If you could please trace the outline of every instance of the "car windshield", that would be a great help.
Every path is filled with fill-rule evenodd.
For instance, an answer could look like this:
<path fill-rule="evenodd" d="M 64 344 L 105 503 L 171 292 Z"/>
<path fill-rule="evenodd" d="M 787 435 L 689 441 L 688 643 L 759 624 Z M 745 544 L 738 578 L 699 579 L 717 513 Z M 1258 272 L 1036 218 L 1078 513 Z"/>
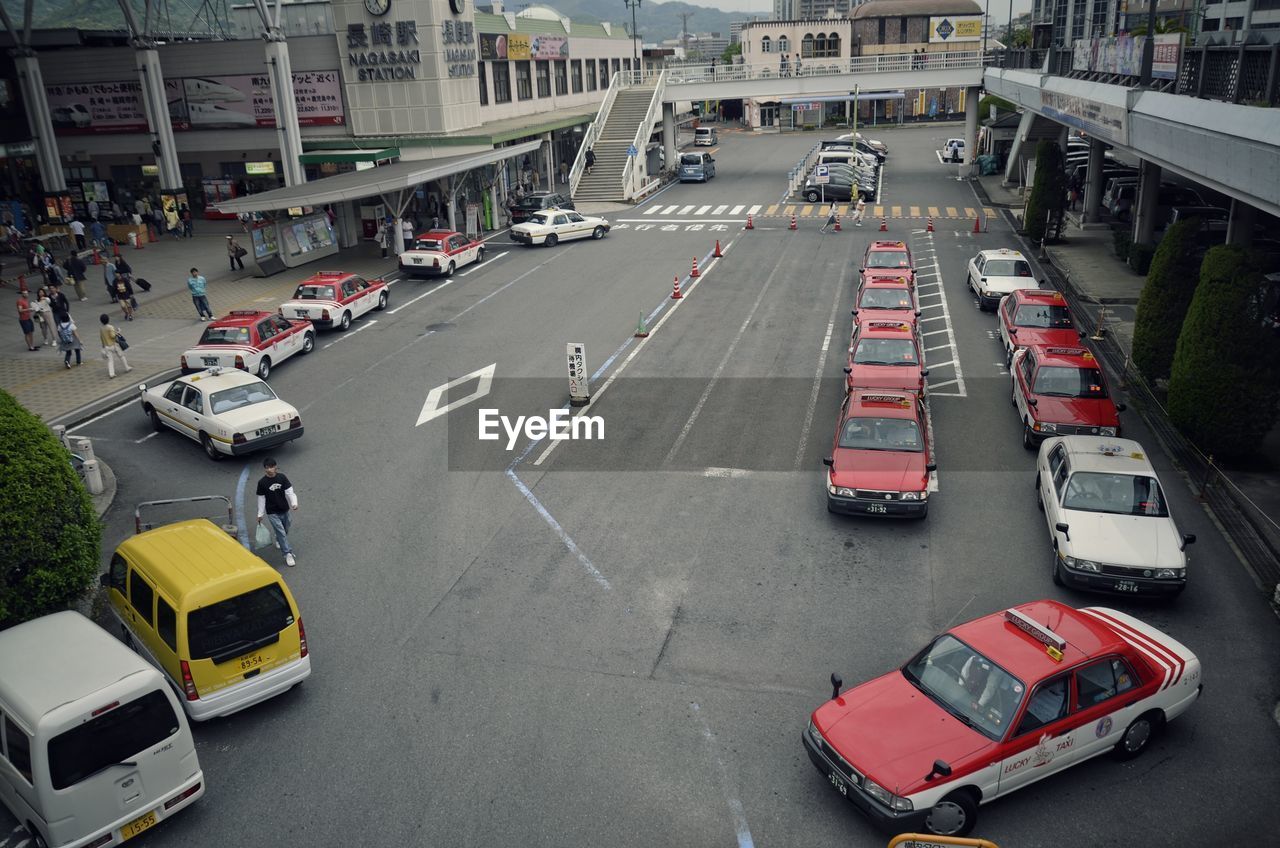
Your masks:
<path fill-rule="evenodd" d="M 1035 379 L 1033 393 L 1040 395 L 1075 398 L 1106 398 L 1108 394 L 1099 369 L 1064 366 L 1046 366 L 1040 368 Z"/>
<path fill-rule="evenodd" d="M 1010 277 L 1032 277 L 1030 265 L 1024 260 L 1014 259 L 992 259 L 987 261 L 982 271 L 983 276 Z"/>
<path fill-rule="evenodd" d="M 863 292 L 860 302 L 860 308 L 881 309 L 912 309 L 910 293 L 905 289 L 895 288 L 866 288 Z"/>
<path fill-rule="evenodd" d="M 909 339 L 863 338 L 858 344 L 853 361 L 857 364 L 867 365 L 910 366 L 918 365 L 914 343 Z"/>
<path fill-rule="evenodd" d="M 905 268 L 910 266 L 908 254 L 904 251 L 874 251 L 869 255 L 866 267 L 877 268 Z"/>
<path fill-rule="evenodd" d="M 681 163 L 685 165 L 701 165 L 703 161 L 701 154 L 682 154 Z"/>
<path fill-rule="evenodd" d="M 921 452 L 923 448 L 919 427 L 916 421 L 910 419 L 890 418 L 857 417 L 847 419 L 842 427 L 838 447 L 852 449 L 909 452 Z"/>
<path fill-rule="evenodd" d="M 923 693 L 957 719 L 994 740 L 1001 739 L 1016 713 L 1026 690 L 1022 683 L 996 664 L 950 634 L 943 634 L 902 669 L 904 676 Z"/>
<path fill-rule="evenodd" d="M 335 287 L 322 285 L 302 285 L 298 287 L 293 296 L 293 300 L 332 300 L 335 296 Z"/>
<path fill-rule="evenodd" d="M 1069 310 L 1064 306 L 1031 304 L 1019 307 L 1015 317 L 1015 324 L 1021 327 L 1063 329 L 1071 329 L 1073 325 Z"/>
<path fill-rule="evenodd" d="M 276 393 L 263 381 L 257 381 L 236 387 L 214 392 L 210 395 L 210 405 L 212 413 L 216 415 L 246 407 L 258 403 L 277 399 Z"/>
<path fill-rule="evenodd" d="M 191 659 L 212 658 L 215 663 L 224 661 L 254 648 L 261 640 L 274 636 L 294 622 L 293 610 L 278 583 L 268 585 L 190 612 L 187 617 L 188 646 Z"/>
<path fill-rule="evenodd" d="M 1138 516 L 1159 517 L 1169 517 L 1164 497 L 1158 482 L 1155 478 L 1143 475 L 1115 474 L 1082 471 L 1071 475 L 1063 494 L 1062 505 L 1064 509 Z"/>
<path fill-rule="evenodd" d="M 532 215 L 528 219 L 528 223 L 542 225 L 546 225 L 550 224 L 551 220 L 549 215 L 542 213 L 537 213 Z"/>
<path fill-rule="evenodd" d="M 418 239 L 414 245 L 414 249 L 418 250 L 435 251 L 443 250 L 443 244 L 440 240 L 434 239 Z"/>
<path fill-rule="evenodd" d="M 528 210 L 535 210 L 543 208 L 543 203 L 546 196 L 528 196 L 517 202 L 517 208 Z"/>
<path fill-rule="evenodd" d="M 248 327 L 242 326 L 227 326 L 223 327 L 209 326 L 205 330 L 198 344 L 205 345 L 230 344 L 250 344 L 250 332 Z"/>

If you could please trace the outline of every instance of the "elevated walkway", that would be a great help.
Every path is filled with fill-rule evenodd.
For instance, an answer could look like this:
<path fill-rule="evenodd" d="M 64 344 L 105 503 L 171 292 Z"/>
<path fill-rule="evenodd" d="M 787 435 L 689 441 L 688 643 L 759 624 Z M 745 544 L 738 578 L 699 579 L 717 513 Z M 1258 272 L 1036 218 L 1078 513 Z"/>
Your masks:
<path fill-rule="evenodd" d="M 625 200 L 624 179 L 627 169 L 630 148 L 637 137 L 647 140 L 653 129 L 654 119 L 650 108 L 659 80 L 651 78 L 640 84 L 618 89 L 601 124 L 601 117 L 597 116 L 593 142 L 590 146 L 595 156 L 595 163 L 590 174 L 583 169 L 573 191 L 575 201 L 596 202 Z M 644 154 L 643 144 L 639 150 L 639 156 Z"/>

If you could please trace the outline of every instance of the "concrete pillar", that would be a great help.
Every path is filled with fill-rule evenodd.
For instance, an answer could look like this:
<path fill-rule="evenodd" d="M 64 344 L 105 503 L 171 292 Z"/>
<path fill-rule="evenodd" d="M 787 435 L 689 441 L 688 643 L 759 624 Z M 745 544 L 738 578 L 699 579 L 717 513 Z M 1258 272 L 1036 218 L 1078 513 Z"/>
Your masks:
<path fill-rule="evenodd" d="M 287 41 L 269 41 L 266 45 L 265 52 L 274 107 L 278 142 L 286 187 L 306 183 L 305 171 L 300 161 L 302 150 L 296 99 L 294 94 L 290 55 Z"/>
<path fill-rule="evenodd" d="M 155 157 L 159 168 L 161 191 L 177 191 L 183 188 L 170 117 L 164 77 L 161 69 L 158 51 L 152 48 L 140 48 L 136 50 L 135 58 L 141 86 L 141 98 L 153 140 L 159 141 L 159 154 Z"/>
<path fill-rule="evenodd" d="M 1070 128 L 1066 125 L 1062 125 L 1060 129 L 1058 140 L 1058 145 L 1061 151 L 1065 154 L 1068 148 L 1069 132 Z"/>
<path fill-rule="evenodd" d="M 1231 203 L 1226 244 L 1248 247 L 1253 241 L 1257 208 L 1234 198 Z"/>
<path fill-rule="evenodd" d="M 1162 170 L 1159 166 L 1143 158 L 1140 162 L 1138 189 L 1138 195 L 1134 204 L 1132 239 L 1135 244 L 1152 244 L 1154 240 L 1155 216 Z"/>
<path fill-rule="evenodd" d="M 966 151 L 965 162 L 971 166 L 976 162 L 977 150 L 978 107 L 980 96 L 980 90 L 977 86 L 965 88 L 965 145 Z"/>
<path fill-rule="evenodd" d="M 1087 182 L 1085 186 L 1083 205 L 1083 223 L 1093 223 L 1097 221 L 1099 216 L 1098 210 L 1101 203 L 1104 189 L 1103 180 L 1104 144 L 1094 139 L 1090 139 Z"/>
<path fill-rule="evenodd" d="M 43 190 L 48 193 L 63 192 L 67 189 L 54 132 L 41 69 L 36 54 L 14 57 L 31 135 L 35 146 L 35 153 Z"/>
<path fill-rule="evenodd" d="M 449 177 L 444 180 L 445 185 L 445 189 L 442 200 L 447 204 L 447 219 L 449 224 L 449 228 L 455 232 L 459 231 L 456 219 L 456 189 L 454 185 L 457 180 L 456 177 Z"/>
<path fill-rule="evenodd" d="M 552 191 L 556 191 L 554 156 L 554 147 L 551 133 L 545 133 L 543 137 L 544 148 L 546 152 L 544 159 L 546 164 L 547 174 L 547 190 Z"/>
<path fill-rule="evenodd" d="M 1035 122 L 1036 114 L 1028 108 L 1022 115 L 1010 149 L 1006 164 L 1004 177 L 1002 183 L 1006 187 L 1017 182 L 1020 174 L 1020 161 L 1022 147 Z"/>
<path fill-rule="evenodd" d="M 667 171 L 677 167 L 676 149 L 676 133 L 675 104 L 671 102 L 664 102 L 662 106 L 662 118 L 663 126 L 662 135 L 666 167 Z"/>

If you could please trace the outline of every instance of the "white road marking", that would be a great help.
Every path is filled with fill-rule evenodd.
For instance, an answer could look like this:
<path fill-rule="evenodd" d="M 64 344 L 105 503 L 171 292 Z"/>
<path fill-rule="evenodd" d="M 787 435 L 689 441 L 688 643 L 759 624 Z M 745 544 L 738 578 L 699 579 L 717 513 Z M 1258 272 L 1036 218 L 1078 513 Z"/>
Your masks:
<path fill-rule="evenodd" d="M 928 384 L 927 386 L 928 390 L 932 393 L 934 389 L 957 384 L 956 378 L 951 380 L 945 381 L 935 384 Z M 965 396 L 956 394 L 950 396 Z"/>
<path fill-rule="evenodd" d="M 646 215 L 652 215 L 660 213 L 663 207 L 661 205 L 657 205 L 650 208 L 643 213 Z"/>
<path fill-rule="evenodd" d="M 761 204 L 751 205 L 748 210 L 748 214 L 754 215 L 759 213 L 759 211 L 763 208 Z"/>
<path fill-rule="evenodd" d="M 820 354 L 816 368 L 809 401 L 807 405 L 804 422 L 793 465 L 794 470 L 801 470 L 803 458 L 816 409 L 822 378 L 835 324 L 835 318 L 844 285 L 837 286 L 830 313 L 825 335 L 820 350 Z"/>
<path fill-rule="evenodd" d="M 750 476 L 753 472 L 747 469 L 716 467 L 708 467 L 703 470 L 702 474 L 704 477 L 717 478 L 744 478 Z"/>
<path fill-rule="evenodd" d="M 716 219 L 712 218 L 700 219 L 691 219 L 685 218 L 667 219 L 665 218 L 661 220 L 661 224 L 689 224 L 693 223 L 704 224 L 731 224 L 742 225 L 741 219 Z M 658 222 L 653 219 L 640 219 L 636 218 L 624 219 L 619 218 L 615 221 L 622 223 L 644 223 L 658 226 Z M 764 229 L 766 228 L 757 226 L 756 229 Z"/>
<path fill-rule="evenodd" d="M 456 282 L 456 279 L 450 279 L 435 288 L 423 293 L 399 306 L 393 309 L 389 310 L 388 314 L 393 315 L 417 302 L 422 299 L 438 292 Z"/>
<path fill-rule="evenodd" d="M 375 319 L 371 319 L 355 330 L 349 330 L 333 341 L 324 345 L 321 349 L 327 349 L 338 343 L 363 331 L 373 325 L 379 322 Z"/>
<path fill-rule="evenodd" d="M 715 736 L 701 713 L 699 705 L 695 702 L 691 706 L 702 728 L 702 735 L 705 740 L 718 769 L 723 790 L 733 818 L 737 837 L 738 848 L 754 848 L 754 844 L 741 802 L 733 791 L 730 782 L 727 769 L 718 752 L 723 748 L 717 743 Z"/>
<path fill-rule="evenodd" d="M 91 418 L 77 425 L 74 430 L 68 430 L 65 435 L 70 436 L 82 429 L 119 411 L 133 404 L 136 399 L 129 399 L 123 401 L 116 407 Z"/>
<path fill-rule="evenodd" d="M 694 215 L 703 215 L 707 214 L 712 207 L 709 205 L 705 205 L 698 208 Z"/>
<path fill-rule="evenodd" d="M 139 439 L 134 440 L 134 444 L 140 444 L 160 434 L 159 432 L 153 430 L 152 432 L 143 437 Z"/>
<path fill-rule="evenodd" d="M 459 276 L 465 276 L 490 264 L 508 255 L 509 251 L 504 251 L 481 263 L 475 265 L 464 272 L 460 272 Z"/>
<path fill-rule="evenodd" d="M 951 366 L 955 364 L 955 360 L 954 359 L 944 362 L 935 364 L 927 362 L 926 364 L 929 370 Z"/>
<path fill-rule="evenodd" d="M 931 331 L 923 334 L 923 337 L 927 337 L 933 335 L 944 334 L 948 331 L 944 330 L 939 330 L 937 331 Z"/>
<path fill-rule="evenodd" d="M 723 215 L 728 208 L 728 205 L 718 205 L 711 214 L 715 215 Z"/>
<path fill-rule="evenodd" d="M 661 214 L 665 215 L 668 214 L 672 214 L 676 210 L 681 207 L 678 205 L 672 205 L 662 210 Z"/>
<path fill-rule="evenodd" d="M 682 215 L 686 215 L 690 214 L 695 207 L 695 206 L 691 204 L 685 206 L 681 208 L 678 214 Z"/>
<path fill-rule="evenodd" d="M 933 351 L 950 348 L 950 344 L 944 344 L 926 348 L 925 351 L 927 353 Z"/>
<path fill-rule="evenodd" d="M 961 398 L 967 396 L 961 365 L 959 353 L 949 309 L 949 305 L 945 288 L 945 280 L 942 276 L 939 268 L 939 279 L 941 296 L 940 300 L 947 338 L 953 352 L 952 364 L 954 368 L 956 392 Z M 933 249 L 934 241 L 934 234 L 927 232 L 918 237 L 925 242 L 926 249 Z M 934 318 L 927 318 L 922 321 L 930 321 Z"/>
<path fill-rule="evenodd" d="M 424 423 L 446 414 L 464 405 L 487 395 L 491 389 L 496 363 L 489 365 L 430 390 L 424 402 L 415 426 L 420 426 Z M 478 383 L 476 389 L 466 396 L 454 400 L 442 407 L 439 404 L 448 390 L 478 377 Z"/>
<path fill-rule="evenodd" d="M 735 216 L 740 215 L 745 208 L 745 205 L 734 205 L 729 214 Z"/>

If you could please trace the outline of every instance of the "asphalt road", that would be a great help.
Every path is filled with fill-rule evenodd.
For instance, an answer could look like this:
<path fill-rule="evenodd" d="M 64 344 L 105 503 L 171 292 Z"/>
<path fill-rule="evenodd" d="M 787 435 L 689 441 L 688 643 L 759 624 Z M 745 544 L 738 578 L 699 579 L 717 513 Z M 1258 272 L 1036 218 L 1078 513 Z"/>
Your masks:
<path fill-rule="evenodd" d="M 389 311 L 364 318 L 347 337 L 323 334 L 318 352 L 273 370 L 271 385 L 301 410 L 308 432 L 276 455 L 302 498 L 293 536 L 300 564 L 284 571 L 305 619 L 315 672 L 302 687 L 248 711 L 194 728 L 209 793 L 193 808 L 137 840 L 140 846 L 291 845 L 805 846 L 886 844 L 807 762 L 798 735 L 837 670 L 850 686 L 892 669 L 947 625 L 1040 597 L 1123 608 L 1174 635 L 1202 657 L 1207 685 L 1202 700 L 1131 764 L 1100 757 L 983 808 L 976 834 L 1008 846 L 1221 844 L 1279 828 L 1275 658 L 1280 647 L 1275 620 L 1248 575 L 1133 413 L 1123 426 L 1153 453 L 1182 531 L 1196 533 L 1190 588 L 1170 606 L 1097 598 L 1053 587 L 1046 531 L 1032 492 L 1033 455 L 1023 449 L 992 315 L 978 312 L 964 285 L 964 261 L 979 248 L 1016 246 L 1003 220 L 974 236 L 967 221 L 890 221 L 890 237 L 908 238 L 923 266 L 939 488 L 926 522 L 865 521 L 826 512 L 822 470 L 839 402 L 857 262 L 876 226 L 819 234 L 820 220 L 757 219 L 755 231 L 742 231 L 743 210 L 782 201 L 786 172 L 818 137 L 722 134 L 713 182 L 671 187 L 641 207 L 611 216 L 617 227 L 606 239 L 535 249 L 490 242 L 491 264 L 444 282 L 398 281 Z M 261 458 L 214 464 L 172 431 L 155 436 L 133 406 L 84 427 L 121 482 L 104 541 L 105 554 L 132 530 L 132 504 L 149 499 L 252 490 Z M 477 409 L 541 416 L 566 404 L 565 342 L 583 342 L 604 440 L 550 443 L 477 441 Z M 952 127 L 892 130 L 883 203 L 971 208 L 982 204 L 932 153 Z M 429 390 L 492 365 L 490 396 L 416 426 Z M 478 385 L 475 378 L 445 393 L 457 401 Z M 685 298 L 669 300 L 673 275 L 683 279 Z M 651 336 L 631 337 L 642 314 Z M 703 274 L 686 279 L 694 256 Z M 726 255 L 710 259 L 716 237 Z"/>

